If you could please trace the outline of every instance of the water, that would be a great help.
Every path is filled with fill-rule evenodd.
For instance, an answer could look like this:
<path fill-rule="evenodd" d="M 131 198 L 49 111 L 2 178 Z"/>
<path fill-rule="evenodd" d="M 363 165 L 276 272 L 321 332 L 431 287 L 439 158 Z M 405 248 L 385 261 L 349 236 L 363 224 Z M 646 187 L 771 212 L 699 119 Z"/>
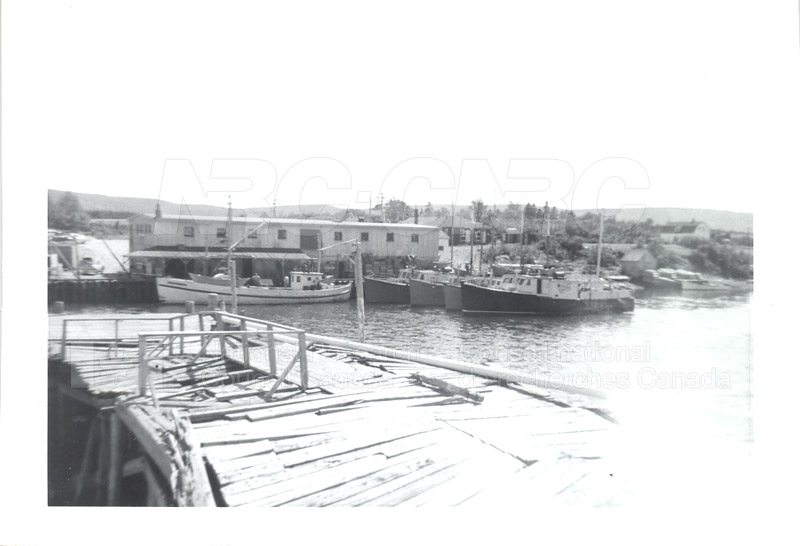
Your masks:
<path fill-rule="evenodd" d="M 499 366 L 606 391 L 607 399 L 586 402 L 609 410 L 621 423 L 630 440 L 622 454 L 630 470 L 629 481 L 641 484 L 655 503 L 674 494 L 683 497 L 686 487 L 698 492 L 702 483 L 717 496 L 743 481 L 743 465 L 750 462 L 753 434 L 752 338 L 750 328 L 752 293 L 715 295 L 674 295 L 637 298 L 636 309 L 632 314 L 576 317 L 475 316 L 449 312 L 439 308 L 415 308 L 397 305 L 367 305 L 366 342 L 398 349 Z M 356 305 L 352 300 L 344 303 L 242 308 L 247 315 L 301 328 L 313 333 L 357 340 Z M 146 308 L 160 312 L 183 312 L 183 305 Z M 108 308 L 81 308 L 79 312 L 112 311 Z"/>
<path fill-rule="evenodd" d="M 678 414 L 687 414 L 680 427 L 693 429 L 700 435 L 752 442 L 752 340 L 750 330 L 751 293 L 719 295 L 657 296 L 638 298 L 635 313 L 618 315 L 551 317 L 498 316 L 487 317 L 445 311 L 441 308 L 415 308 L 399 305 L 366 305 L 366 342 L 413 352 L 447 357 L 474 363 L 495 365 L 608 392 L 610 398 L 603 403 L 617 413 L 625 414 L 631 406 L 637 409 L 628 417 L 636 420 L 642 404 L 656 402 L 674 413 L 670 418 L 678 423 Z M 266 307 L 244 306 L 240 309 L 247 315 L 301 328 L 312 333 L 357 340 L 357 320 L 355 301 L 341 303 Z M 161 312 L 183 312 L 183 306 L 164 305 L 146 309 Z M 80 307 L 79 312 L 112 311 L 108 308 Z"/>

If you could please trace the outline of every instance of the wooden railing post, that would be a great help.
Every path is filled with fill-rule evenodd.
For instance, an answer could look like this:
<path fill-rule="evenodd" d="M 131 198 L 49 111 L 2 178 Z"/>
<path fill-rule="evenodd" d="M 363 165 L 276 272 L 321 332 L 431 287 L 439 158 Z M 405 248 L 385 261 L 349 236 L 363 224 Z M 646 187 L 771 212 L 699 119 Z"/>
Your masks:
<path fill-rule="evenodd" d="M 61 353 L 61 357 L 62 361 L 66 362 L 66 356 L 67 334 L 67 327 L 68 319 L 64 318 L 62 325 L 62 334 Z"/>
<path fill-rule="evenodd" d="M 219 336 L 220 349 L 222 358 L 226 358 L 227 354 L 225 338 L 224 329 L 224 325 L 220 312 L 215 314 L 216 325 L 216 329 L 221 332 Z"/>
<path fill-rule="evenodd" d="M 184 315 L 181 315 L 179 319 L 179 324 L 180 332 L 183 332 L 185 329 L 185 324 Z M 183 355 L 184 353 L 184 336 L 180 336 L 179 347 L 180 345 L 180 354 Z"/>
<path fill-rule="evenodd" d="M 301 389 L 304 391 L 308 389 L 308 374 L 305 332 L 298 332 L 298 347 L 300 358 Z"/>
<path fill-rule="evenodd" d="M 268 345 L 268 355 L 269 359 L 270 373 L 273 377 L 277 376 L 277 362 L 275 346 L 275 338 L 272 325 L 268 323 L 267 327 Z"/>
<path fill-rule="evenodd" d="M 169 344 L 169 351 L 168 353 L 171 357 L 174 353 L 173 352 L 173 342 L 174 338 L 170 335 Z M 169 327 L 169 331 L 172 332 L 174 328 L 173 320 L 174 316 L 168 320 Z"/>
<path fill-rule="evenodd" d="M 199 326 L 199 331 L 204 331 L 204 314 L 200 313 L 198 314 Z M 203 342 L 203 335 L 200 339 L 201 344 L 201 348 L 200 353 L 201 356 L 206 356 L 206 348 L 207 344 Z"/>
<path fill-rule="evenodd" d="M 120 501 L 122 477 L 123 461 L 124 438 L 119 416 L 114 411 L 110 416 L 110 421 L 109 425 L 110 431 L 109 437 L 110 444 L 109 467 L 108 490 L 108 505 L 113 506 L 118 506 Z"/>
<path fill-rule="evenodd" d="M 148 374 L 149 370 L 147 361 L 146 348 L 147 338 L 146 334 L 139 334 L 139 355 L 138 372 L 139 394 L 143 396 L 146 394 Z"/>
<path fill-rule="evenodd" d="M 243 352 L 243 359 L 245 367 L 250 367 L 250 356 L 249 347 L 248 332 L 244 330 L 241 335 Z"/>

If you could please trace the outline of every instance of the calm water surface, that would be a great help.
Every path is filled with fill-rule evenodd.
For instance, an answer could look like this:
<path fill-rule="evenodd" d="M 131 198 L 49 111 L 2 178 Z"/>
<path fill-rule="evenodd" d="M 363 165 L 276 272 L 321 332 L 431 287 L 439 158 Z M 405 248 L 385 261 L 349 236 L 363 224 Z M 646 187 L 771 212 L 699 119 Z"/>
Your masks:
<path fill-rule="evenodd" d="M 748 443 L 753 439 L 752 341 L 750 326 L 752 293 L 707 296 L 654 296 L 637 298 L 637 308 L 632 314 L 576 317 L 479 316 L 444 311 L 440 308 L 414 308 L 402 305 L 367 305 L 366 342 L 394 348 L 509 368 L 608 392 L 609 398 L 602 404 L 627 423 L 640 423 L 644 429 L 657 428 L 662 434 L 670 431 L 702 439 L 716 438 Z M 357 340 L 356 305 L 352 302 L 266 307 L 242 306 L 246 314 L 301 328 L 313 333 Z M 165 305 L 139 308 L 163 312 L 183 312 L 183 306 Z M 77 312 L 120 311 L 106 307 L 80 307 Z"/>

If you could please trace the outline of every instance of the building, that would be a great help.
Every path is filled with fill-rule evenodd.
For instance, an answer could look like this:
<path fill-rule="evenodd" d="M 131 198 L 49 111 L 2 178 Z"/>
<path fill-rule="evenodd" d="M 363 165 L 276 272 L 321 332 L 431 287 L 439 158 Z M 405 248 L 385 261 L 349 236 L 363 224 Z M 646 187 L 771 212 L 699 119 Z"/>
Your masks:
<path fill-rule="evenodd" d="M 622 273 L 634 279 L 640 277 L 645 271 L 657 268 L 657 260 L 653 254 L 646 249 L 642 248 L 629 250 L 620 261 L 621 269 Z"/>
<path fill-rule="evenodd" d="M 711 231 L 708 225 L 704 222 L 693 222 L 672 222 L 660 227 L 660 237 L 662 241 L 672 243 L 678 242 L 685 237 L 690 237 L 704 239 L 710 239 Z"/>
<path fill-rule="evenodd" d="M 392 271 L 405 265 L 408 256 L 415 256 L 419 263 L 433 263 L 439 254 L 439 229 L 433 226 L 355 222 L 335 222 L 326 220 L 246 217 L 162 215 L 157 211 L 157 215 L 137 215 L 129 218 L 131 272 L 187 278 L 188 273 L 211 274 L 226 263 L 228 246 L 243 240 L 234 251 L 237 275 L 241 277 L 256 274 L 281 286 L 284 277 L 290 270 L 307 265 L 316 268 L 320 260 L 322 272 L 339 277 L 351 277 L 353 272 L 349 258 L 354 249 L 349 240 L 359 240 L 365 264 L 381 261 Z"/>
<path fill-rule="evenodd" d="M 410 218 L 404 221 L 405 224 L 415 224 L 433 226 L 440 228 L 448 237 L 451 244 L 455 246 L 467 244 L 470 244 L 470 236 L 474 237 L 473 244 L 485 244 L 489 242 L 488 234 L 489 230 L 477 222 L 458 216 L 449 216 L 445 217 L 428 217 Z"/>

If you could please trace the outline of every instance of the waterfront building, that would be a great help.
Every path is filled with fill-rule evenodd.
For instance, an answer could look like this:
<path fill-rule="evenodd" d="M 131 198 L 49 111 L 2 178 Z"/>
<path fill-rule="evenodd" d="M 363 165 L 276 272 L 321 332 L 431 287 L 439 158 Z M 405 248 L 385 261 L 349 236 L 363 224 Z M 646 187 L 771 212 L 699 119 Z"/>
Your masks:
<path fill-rule="evenodd" d="M 341 222 L 313 219 L 274 218 L 259 226 L 266 219 L 252 216 L 226 217 L 222 216 L 163 215 L 157 210 L 155 215 L 135 215 L 129 219 L 131 272 L 186 277 L 189 273 L 212 274 L 220 266 L 225 266 L 228 246 L 244 238 L 234 252 L 238 277 L 257 275 L 281 285 L 286 274 L 294 268 L 310 264 L 315 269 L 321 261 L 321 271 L 337 277 L 352 277 L 352 265 L 349 258 L 354 249 L 352 244 L 333 245 L 353 239 L 360 241 L 364 263 L 383 262 L 398 270 L 406 264 L 410 256 L 423 263 L 436 261 L 439 253 L 439 227 L 427 225 L 351 222 Z"/>

